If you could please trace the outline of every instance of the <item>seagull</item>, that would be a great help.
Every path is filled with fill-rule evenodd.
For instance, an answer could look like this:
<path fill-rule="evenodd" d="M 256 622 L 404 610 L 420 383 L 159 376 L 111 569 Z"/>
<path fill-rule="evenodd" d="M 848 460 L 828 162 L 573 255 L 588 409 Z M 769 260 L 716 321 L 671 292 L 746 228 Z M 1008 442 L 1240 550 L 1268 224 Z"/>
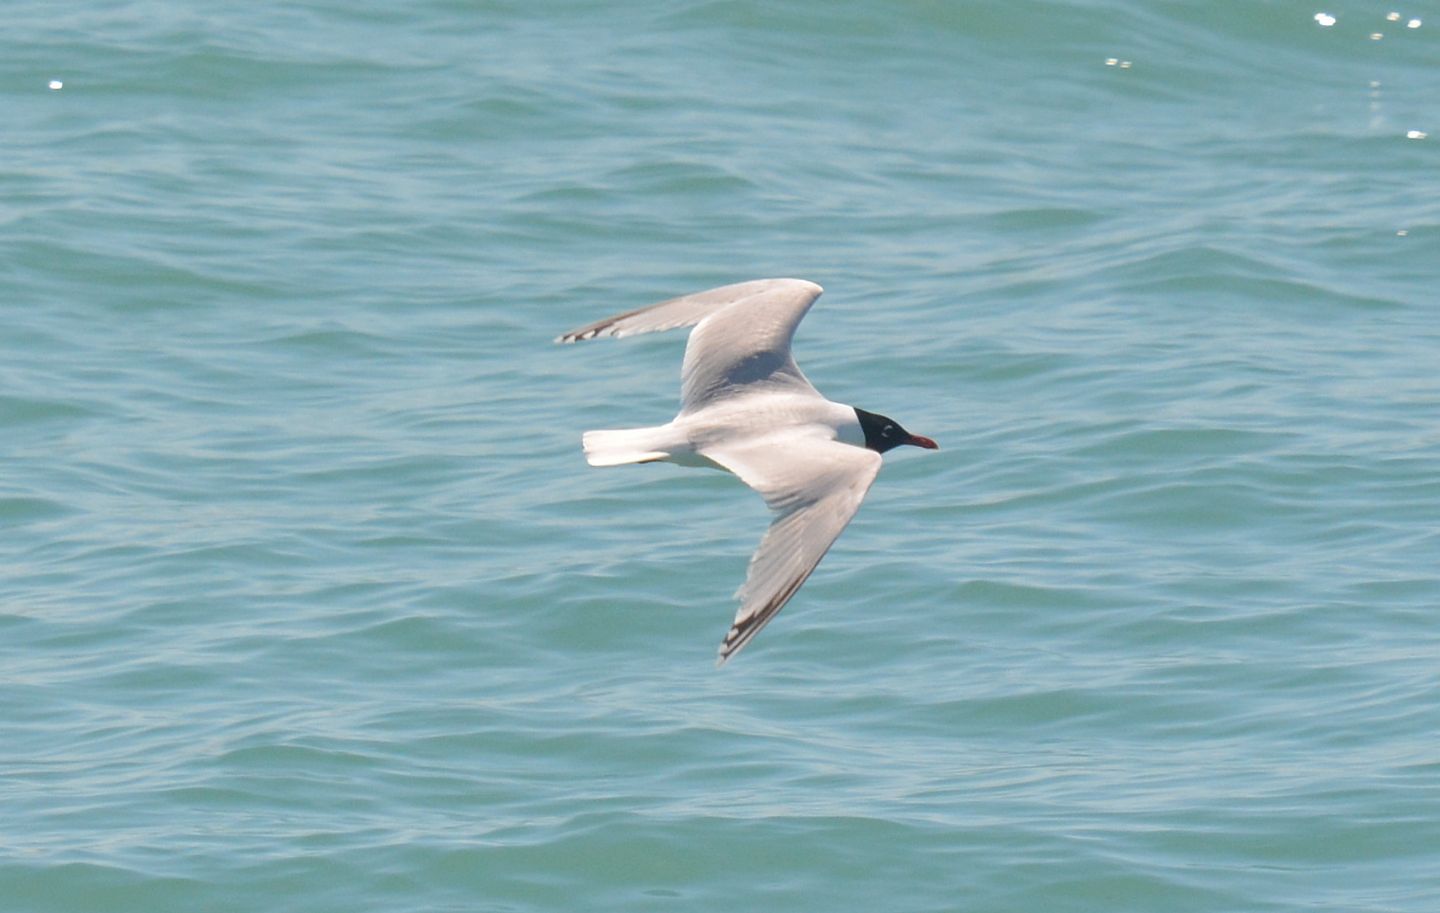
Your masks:
<path fill-rule="evenodd" d="M 716 666 L 721 666 L 747 645 L 796 593 L 852 518 L 877 475 L 885 452 L 902 444 L 938 450 L 935 440 L 910 433 L 889 417 L 825 399 L 799 370 L 790 348 L 799 323 L 824 290 L 817 284 L 797 278 L 751 280 L 683 296 L 599 320 L 555 338 L 561 344 L 603 337 L 620 337 L 692 326 L 682 365 L 681 410 L 671 422 L 654 427 L 584 432 L 583 454 L 592 467 L 661 461 L 730 471 L 760 494 L 775 516 L 749 564 L 746 580 L 734 596 L 741 604 L 720 646 Z"/>

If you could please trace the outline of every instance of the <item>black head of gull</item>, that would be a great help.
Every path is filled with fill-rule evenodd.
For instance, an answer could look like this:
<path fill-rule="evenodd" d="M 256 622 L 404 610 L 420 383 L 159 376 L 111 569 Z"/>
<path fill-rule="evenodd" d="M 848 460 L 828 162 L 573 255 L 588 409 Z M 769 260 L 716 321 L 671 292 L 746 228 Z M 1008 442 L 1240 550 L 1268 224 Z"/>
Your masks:
<path fill-rule="evenodd" d="M 909 433 L 893 419 L 855 407 L 855 411 L 865 436 L 865 447 L 881 454 L 900 445 L 911 445 L 926 449 L 939 450 L 938 444 L 930 438 Z"/>

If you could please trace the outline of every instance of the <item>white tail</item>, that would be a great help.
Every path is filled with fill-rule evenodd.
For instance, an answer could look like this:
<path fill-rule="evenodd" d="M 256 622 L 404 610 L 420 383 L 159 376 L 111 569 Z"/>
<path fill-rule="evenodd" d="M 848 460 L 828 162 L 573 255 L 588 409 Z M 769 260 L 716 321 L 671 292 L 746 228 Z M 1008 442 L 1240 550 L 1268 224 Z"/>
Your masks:
<path fill-rule="evenodd" d="M 588 463 L 593 466 L 607 466 L 663 460 L 670 456 L 670 452 L 657 448 L 665 443 L 667 429 L 663 427 L 615 430 L 597 430 L 585 432 L 582 439 L 585 455 Z"/>

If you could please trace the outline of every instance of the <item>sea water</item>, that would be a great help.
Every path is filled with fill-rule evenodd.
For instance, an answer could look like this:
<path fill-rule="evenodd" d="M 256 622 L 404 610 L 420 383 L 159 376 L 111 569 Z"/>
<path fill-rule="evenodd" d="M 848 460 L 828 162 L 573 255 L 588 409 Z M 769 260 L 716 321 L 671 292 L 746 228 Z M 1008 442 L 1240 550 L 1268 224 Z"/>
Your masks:
<path fill-rule="evenodd" d="M 0 911 L 159 911 L 1317 911 L 1434 913 L 1440 901 L 1440 11 L 1433 3 L 1091 2 L 470 2 L 16 3 L 5 7 L 0 229 Z M 827 287 L 796 337 L 797 359 L 827 396 L 889 415 L 944 449 L 894 451 L 857 518 L 787 609 L 728 667 L 712 664 L 767 511 L 734 477 L 662 465 L 590 469 L 578 449 L 583 429 L 659 424 L 674 414 L 684 333 L 555 347 L 554 335 L 602 316 L 715 284 L 796 275 Z"/>

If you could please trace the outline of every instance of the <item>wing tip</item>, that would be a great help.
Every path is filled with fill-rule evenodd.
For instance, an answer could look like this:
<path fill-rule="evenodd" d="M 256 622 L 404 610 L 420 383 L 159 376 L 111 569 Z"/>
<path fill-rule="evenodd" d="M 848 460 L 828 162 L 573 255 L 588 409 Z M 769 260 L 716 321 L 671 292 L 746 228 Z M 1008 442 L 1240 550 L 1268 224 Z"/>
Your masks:
<path fill-rule="evenodd" d="M 554 338 L 553 343 L 558 344 L 571 344 L 596 338 L 604 333 L 605 327 L 585 327 L 580 329 L 570 331 Z"/>
<path fill-rule="evenodd" d="M 719 647 L 715 665 L 717 669 L 724 667 L 732 657 L 739 653 L 748 641 L 738 637 L 740 633 L 737 626 L 732 626 Z M 736 643 L 737 639 L 741 642 Z"/>

